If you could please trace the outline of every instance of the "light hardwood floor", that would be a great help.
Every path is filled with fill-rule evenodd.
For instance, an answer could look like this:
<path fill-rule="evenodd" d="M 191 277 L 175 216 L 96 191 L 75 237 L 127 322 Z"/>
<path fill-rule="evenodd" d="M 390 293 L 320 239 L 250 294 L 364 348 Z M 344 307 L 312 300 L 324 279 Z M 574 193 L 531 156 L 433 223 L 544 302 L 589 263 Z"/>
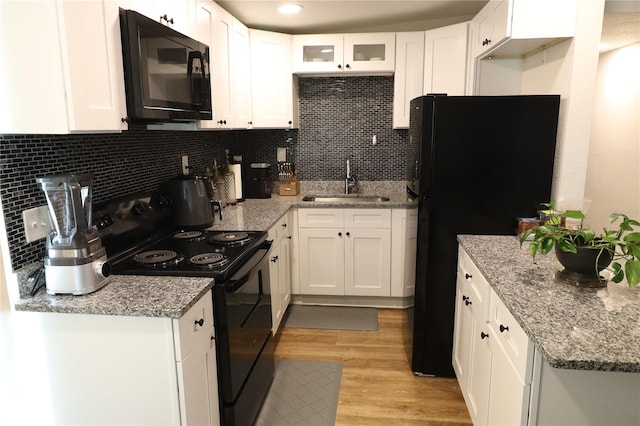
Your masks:
<path fill-rule="evenodd" d="M 412 373 L 407 352 L 411 337 L 404 309 L 378 309 L 378 332 L 280 328 L 275 358 L 332 361 L 341 362 L 343 367 L 336 421 L 336 425 L 449 425 L 472 424 L 456 379 L 417 377 Z"/>

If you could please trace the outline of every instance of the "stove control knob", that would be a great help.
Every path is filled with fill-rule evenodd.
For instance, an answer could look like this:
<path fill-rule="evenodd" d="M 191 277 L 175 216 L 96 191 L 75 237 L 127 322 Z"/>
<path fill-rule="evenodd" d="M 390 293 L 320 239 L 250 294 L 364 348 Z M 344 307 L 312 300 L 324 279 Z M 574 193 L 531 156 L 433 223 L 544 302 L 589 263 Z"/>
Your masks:
<path fill-rule="evenodd" d="M 134 212 L 139 215 L 143 215 L 144 213 L 150 209 L 150 207 L 148 203 L 142 202 L 141 201 L 134 204 L 133 209 Z"/>
<path fill-rule="evenodd" d="M 95 268 L 95 273 L 97 277 L 102 278 L 106 278 L 110 276 L 111 274 L 112 266 L 110 262 L 108 261 L 100 261 L 96 263 Z"/>

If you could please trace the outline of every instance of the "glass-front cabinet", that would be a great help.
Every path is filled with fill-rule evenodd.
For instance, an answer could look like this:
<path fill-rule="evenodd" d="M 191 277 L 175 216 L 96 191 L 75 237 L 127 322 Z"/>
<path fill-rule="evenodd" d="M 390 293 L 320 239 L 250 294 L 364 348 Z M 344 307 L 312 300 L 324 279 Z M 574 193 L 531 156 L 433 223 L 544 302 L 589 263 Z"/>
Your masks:
<path fill-rule="evenodd" d="M 295 73 L 328 73 L 351 72 L 371 72 L 390 73 L 394 72 L 395 52 L 395 33 L 366 33 L 362 34 L 330 34 L 308 35 L 294 35 L 293 40 L 293 68 Z"/>

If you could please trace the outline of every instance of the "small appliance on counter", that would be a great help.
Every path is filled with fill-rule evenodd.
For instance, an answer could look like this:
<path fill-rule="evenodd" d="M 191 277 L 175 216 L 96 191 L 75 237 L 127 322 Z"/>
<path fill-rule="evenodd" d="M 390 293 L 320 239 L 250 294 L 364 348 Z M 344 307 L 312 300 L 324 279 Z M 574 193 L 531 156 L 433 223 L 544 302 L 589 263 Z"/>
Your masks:
<path fill-rule="evenodd" d="M 300 192 L 300 185 L 298 176 L 298 172 L 295 168 L 294 164 L 289 162 L 278 162 L 279 195 L 298 195 Z"/>
<path fill-rule="evenodd" d="M 222 218 L 222 208 L 221 201 L 213 199 L 213 191 L 208 178 L 188 175 L 180 175 L 163 184 L 163 189 L 169 195 L 173 202 L 174 214 L 174 226 L 188 229 L 201 229 L 206 228 L 212 225 L 214 220 L 213 208 L 213 204 L 218 204 L 220 221 Z"/>
<path fill-rule="evenodd" d="M 268 163 L 251 163 L 247 171 L 247 180 L 244 187 L 245 198 L 271 198 L 272 186 L 272 182 L 270 176 L 271 165 Z"/>
<path fill-rule="evenodd" d="M 107 259 L 107 254 L 102 245 L 100 235 L 96 227 L 92 225 L 92 193 L 93 175 L 60 175 L 36 178 L 36 181 L 45 194 L 52 224 L 54 228 L 46 238 L 47 255 L 44 261 L 47 294 L 65 294 L 82 295 L 94 292 L 108 283 L 110 279 L 111 265 Z"/>

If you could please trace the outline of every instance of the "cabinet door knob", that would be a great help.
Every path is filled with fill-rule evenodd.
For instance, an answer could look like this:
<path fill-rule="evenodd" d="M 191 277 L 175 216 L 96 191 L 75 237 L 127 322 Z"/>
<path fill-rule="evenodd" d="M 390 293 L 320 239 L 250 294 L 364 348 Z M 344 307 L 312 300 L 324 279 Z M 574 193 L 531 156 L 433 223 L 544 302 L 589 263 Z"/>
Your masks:
<path fill-rule="evenodd" d="M 500 324 L 499 328 L 501 333 L 505 332 L 503 331 L 508 331 L 509 329 L 509 327 L 507 326 L 505 327 L 504 325 Z"/>
<path fill-rule="evenodd" d="M 201 319 L 195 321 L 195 324 L 200 325 L 198 326 L 202 327 L 204 323 L 204 319 L 201 318 Z"/>
<path fill-rule="evenodd" d="M 472 278 L 472 274 L 466 273 L 465 274 L 465 279 L 469 280 L 470 279 Z"/>
<path fill-rule="evenodd" d="M 338 69 L 342 69 L 342 65 L 340 64 L 337 65 Z"/>
<path fill-rule="evenodd" d="M 350 236 L 350 232 L 346 232 L 346 236 Z"/>
<path fill-rule="evenodd" d="M 482 331 L 480 336 L 482 340 L 483 339 L 490 337 L 489 336 L 489 334 L 483 332 Z"/>
<path fill-rule="evenodd" d="M 350 69 L 350 65 L 348 64 L 346 64 L 345 67 L 346 69 Z"/>
<path fill-rule="evenodd" d="M 292 239 L 292 236 L 287 236 L 286 238 L 290 240 Z"/>
<path fill-rule="evenodd" d="M 338 232 L 338 236 L 342 237 L 340 236 L 342 236 L 342 232 Z"/>
<path fill-rule="evenodd" d="M 164 20 L 165 21 L 168 23 L 173 24 L 174 22 L 173 18 L 168 18 L 167 14 L 164 14 L 164 15 L 160 17 L 160 21 Z"/>

